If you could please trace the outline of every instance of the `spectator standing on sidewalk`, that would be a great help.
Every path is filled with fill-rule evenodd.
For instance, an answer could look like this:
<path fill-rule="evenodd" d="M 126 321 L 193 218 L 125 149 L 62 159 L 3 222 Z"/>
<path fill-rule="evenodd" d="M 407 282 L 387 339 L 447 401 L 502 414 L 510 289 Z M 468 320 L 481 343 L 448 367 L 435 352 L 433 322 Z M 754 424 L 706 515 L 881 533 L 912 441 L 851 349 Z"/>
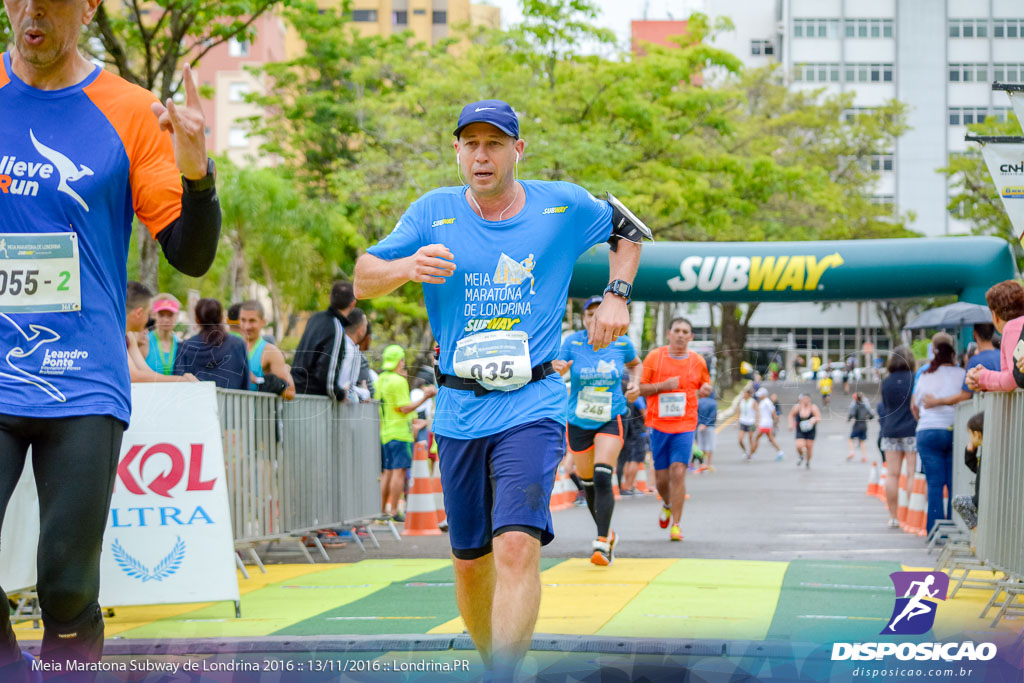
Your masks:
<path fill-rule="evenodd" d="M 247 300 L 240 305 L 239 324 L 246 345 L 249 370 L 251 375 L 249 389 L 255 391 L 269 392 L 280 396 L 286 400 L 293 400 L 296 392 L 293 379 L 283 354 L 277 346 L 267 341 L 262 334 L 266 324 L 265 313 L 261 303 L 254 300 Z"/>
<path fill-rule="evenodd" d="M 181 343 L 175 362 L 174 373 L 180 375 L 190 373 L 201 381 L 213 381 L 221 389 L 249 390 L 250 376 L 245 342 L 233 335 L 229 334 L 225 325 L 223 307 L 217 299 L 203 298 L 198 301 L 195 308 L 195 320 L 200 329 L 198 334 Z"/>
<path fill-rule="evenodd" d="M 369 335 L 369 322 L 364 312 L 358 308 L 354 308 L 348 315 L 349 325 L 345 327 L 345 333 L 352 345 L 346 344 L 346 358 L 343 364 L 343 380 L 339 382 L 341 388 L 345 393 L 346 400 L 352 403 L 365 402 L 371 400 L 373 393 L 369 383 L 368 362 L 362 349 L 362 345 Z"/>
<path fill-rule="evenodd" d="M 169 376 L 153 371 L 147 364 L 144 356 L 139 347 L 139 339 L 146 335 L 145 326 L 149 316 L 152 294 L 146 286 L 136 281 L 128 281 L 126 300 L 126 325 L 125 338 L 128 354 L 129 375 L 131 383 L 148 382 L 167 382 L 196 381 L 196 377 L 189 373 L 178 373 Z"/>
<path fill-rule="evenodd" d="M 914 382 L 914 356 L 908 347 L 900 346 L 892 351 L 887 363 L 887 375 L 881 384 L 882 407 L 879 412 L 881 439 L 880 446 L 883 452 L 887 475 L 885 495 L 890 514 L 889 527 L 898 528 L 898 485 L 902 464 L 906 462 L 907 478 L 911 479 L 916 471 L 917 459 L 916 431 L 917 419 L 911 407 Z"/>
<path fill-rule="evenodd" d="M 344 396 L 339 394 L 337 383 L 347 348 L 345 330 L 349 323 L 347 316 L 355 308 L 356 300 L 351 282 L 337 281 L 332 287 L 328 309 L 314 314 L 308 321 L 294 356 L 292 371 L 297 393 L 327 396 L 337 401 L 344 400 Z"/>
<path fill-rule="evenodd" d="M 973 391 L 1014 391 L 1018 386 L 1014 376 L 1014 368 L 1019 363 L 1024 364 L 1024 345 L 1019 344 L 1024 328 L 1024 288 L 1016 280 L 1007 280 L 992 286 L 986 293 L 986 298 L 996 330 L 1000 332 L 1003 338 L 1000 350 L 1000 368 L 998 372 L 979 366 L 971 368 L 966 377 L 967 388 Z"/>
<path fill-rule="evenodd" d="M 952 336 L 940 332 L 933 339 L 934 357 L 915 385 L 911 407 L 917 417 L 916 443 L 927 482 L 928 496 L 927 531 L 931 531 L 935 522 L 941 519 L 949 519 L 951 510 L 948 505 L 943 506 L 943 488 L 948 487 L 952 490 L 952 449 L 955 408 L 951 406 L 924 407 L 924 396 L 928 394 L 941 398 L 958 393 L 963 383 L 965 371 L 954 364 L 955 354 Z"/>
<path fill-rule="evenodd" d="M 424 428 L 425 424 L 415 425 L 416 411 L 422 403 L 436 394 L 436 386 L 424 387 L 423 396 L 417 403 L 411 400 L 406 370 L 404 349 L 398 345 L 391 345 L 384 349 L 382 360 L 382 371 L 378 377 L 376 399 L 380 402 L 383 473 L 381 478 L 382 512 L 400 522 L 405 521 L 400 506 L 406 483 L 406 475 L 412 461 L 412 448 L 415 427 Z"/>
<path fill-rule="evenodd" d="M 952 507 L 960 514 L 968 528 L 972 530 L 976 529 L 980 487 L 980 481 L 981 449 L 983 440 L 984 418 L 984 412 L 978 412 L 967 421 L 967 427 L 969 434 L 969 441 L 966 447 L 964 456 L 965 466 L 975 474 L 974 491 L 973 496 L 963 495 L 958 495 L 953 498 Z"/>

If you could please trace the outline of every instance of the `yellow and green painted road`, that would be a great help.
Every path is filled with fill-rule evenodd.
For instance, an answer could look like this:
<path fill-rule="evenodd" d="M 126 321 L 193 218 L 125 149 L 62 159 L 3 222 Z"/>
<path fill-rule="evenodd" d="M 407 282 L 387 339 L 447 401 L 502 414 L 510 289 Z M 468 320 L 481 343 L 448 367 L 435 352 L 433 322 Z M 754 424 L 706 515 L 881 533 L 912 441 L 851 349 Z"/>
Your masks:
<path fill-rule="evenodd" d="M 786 640 L 812 642 L 876 640 L 894 606 L 894 591 L 888 574 L 895 571 L 922 570 L 892 562 L 836 562 L 806 559 L 784 562 L 693 559 L 617 559 L 610 567 L 595 567 L 585 559 L 545 559 L 541 561 L 543 592 L 537 633 L 668 639 Z M 182 639 L 239 637 L 419 634 L 458 634 L 464 630 L 455 602 L 451 561 L 436 559 L 369 559 L 349 564 L 267 565 L 267 573 L 250 572 L 251 579 L 240 578 L 242 617 L 236 619 L 232 603 L 188 604 L 117 608 L 106 624 L 107 638 Z M 956 598 L 939 604 L 932 637 L 939 639 L 967 631 L 988 632 L 990 619 L 977 618 L 990 593 L 979 590 L 961 590 Z M 40 638 L 42 632 L 23 622 L 14 628 L 20 640 Z M 1019 631 L 1020 622 L 1003 621 L 1000 631 Z"/>

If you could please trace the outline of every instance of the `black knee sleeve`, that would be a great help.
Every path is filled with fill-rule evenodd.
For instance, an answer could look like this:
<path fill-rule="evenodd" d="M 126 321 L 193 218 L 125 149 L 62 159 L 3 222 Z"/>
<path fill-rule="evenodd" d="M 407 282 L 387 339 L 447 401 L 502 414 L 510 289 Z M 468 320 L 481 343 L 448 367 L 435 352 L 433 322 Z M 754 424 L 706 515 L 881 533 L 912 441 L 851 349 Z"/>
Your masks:
<path fill-rule="evenodd" d="M 588 508 L 596 523 L 595 510 L 595 490 L 593 478 L 587 479 L 581 478 L 582 489 L 584 492 Z"/>
<path fill-rule="evenodd" d="M 95 662 L 100 660 L 102 654 L 104 635 L 104 624 L 100 607 L 95 601 L 72 620 L 63 622 L 56 620 L 44 610 L 42 614 L 44 630 L 41 648 L 41 658 L 48 661 L 63 661 L 74 660 L 88 662 Z"/>
<path fill-rule="evenodd" d="M 598 536 L 607 537 L 609 533 L 611 519 L 614 506 L 614 497 L 612 485 L 613 470 L 610 465 L 599 464 L 594 467 L 593 484 L 595 503 L 595 521 L 597 525 Z"/>

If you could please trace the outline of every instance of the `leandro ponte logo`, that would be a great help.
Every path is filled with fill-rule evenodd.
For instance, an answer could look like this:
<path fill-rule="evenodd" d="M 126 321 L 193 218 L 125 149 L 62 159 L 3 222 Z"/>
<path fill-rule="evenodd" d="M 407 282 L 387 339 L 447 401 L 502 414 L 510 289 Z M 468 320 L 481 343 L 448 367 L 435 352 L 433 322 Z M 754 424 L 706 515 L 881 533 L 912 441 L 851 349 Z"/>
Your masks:
<path fill-rule="evenodd" d="M 941 572 L 895 572 L 890 574 L 897 596 L 892 615 L 881 634 L 888 635 L 920 635 L 929 631 L 934 623 L 939 600 L 946 601 L 949 581 L 949 576 Z"/>

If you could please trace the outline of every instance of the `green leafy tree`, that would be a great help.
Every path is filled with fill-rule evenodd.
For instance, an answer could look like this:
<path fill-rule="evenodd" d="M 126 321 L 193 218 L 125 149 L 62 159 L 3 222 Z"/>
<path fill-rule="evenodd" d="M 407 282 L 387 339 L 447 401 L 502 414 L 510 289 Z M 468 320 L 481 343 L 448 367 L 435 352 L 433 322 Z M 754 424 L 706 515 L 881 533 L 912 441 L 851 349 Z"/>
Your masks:
<path fill-rule="evenodd" d="M 969 223 L 972 234 L 996 236 L 1008 241 L 1012 246 L 1019 265 L 1024 264 L 1024 254 L 995 185 L 982 156 L 977 142 L 971 144 L 972 149 L 965 153 L 950 153 L 947 167 L 938 170 L 947 177 L 951 191 L 951 197 L 947 208 L 955 215 Z M 991 118 L 982 123 L 969 126 L 969 132 L 978 135 L 1001 136 L 1021 136 L 1021 125 L 1012 113 L 1006 122 Z"/>
<path fill-rule="evenodd" d="M 149 0 L 127 0 L 123 4 L 101 3 L 82 45 L 84 51 L 127 80 L 155 93 L 163 101 L 174 96 L 181 88 L 181 69 L 186 62 L 194 66 L 212 49 L 230 40 L 249 41 L 255 37 L 254 24 L 259 17 L 277 7 L 290 5 L 289 0 Z M 158 243 L 144 234 L 138 241 L 140 279 L 154 290 L 158 288 L 160 253 Z"/>
<path fill-rule="evenodd" d="M 248 99 L 264 108 L 266 114 L 250 119 L 254 131 L 266 140 L 262 150 L 283 160 L 285 166 L 307 188 L 311 197 L 332 198 L 330 179 L 332 175 L 352 166 L 358 157 L 373 141 L 366 132 L 374 124 L 368 113 L 369 100 L 387 97 L 390 92 L 401 89 L 410 76 L 409 57 L 415 48 L 407 45 L 405 33 L 390 37 L 362 36 L 349 19 L 348 1 L 338 8 L 318 9 L 313 2 L 297 2 L 285 15 L 304 43 L 306 50 L 292 60 L 266 65 L 257 70 L 266 80 L 265 94 L 251 94 Z"/>
<path fill-rule="evenodd" d="M 550 88 L 556 88 L 556 70 L 560 62 L 576 58 L 579 44 L 587 42 L 609 46 L 615 43 L 615 34 L 611 30 L 598 27 L 593 23 L 599 12 L 598 5 L 588 0 L 519 0 L 524 19 L 513 31 L 525 39 L 527 44 L 541 61 Z"/>

